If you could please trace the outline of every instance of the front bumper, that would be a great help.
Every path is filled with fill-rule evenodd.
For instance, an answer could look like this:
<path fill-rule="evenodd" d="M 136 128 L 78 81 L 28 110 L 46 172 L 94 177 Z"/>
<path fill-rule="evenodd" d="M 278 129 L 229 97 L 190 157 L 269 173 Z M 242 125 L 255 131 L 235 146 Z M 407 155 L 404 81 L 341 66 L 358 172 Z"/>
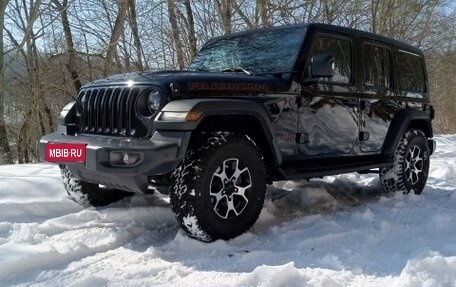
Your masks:
<path fill-rule="evenodd" d="M 184 157 L 187 146 L 190 136 L 190 132 L 183 131 L 179 132 L 170 131 L 162 132 L 156 131 L 150 140 L 135 140 L 137 139 L 92 135 L 82 135 L 74 136 L 62 134 L 61 132 L 52 133 L 41 138 L 39 144 L 39 155 L 40 161 L 45 161 L 45 148 L 47 143 L 79 143 L 86 144 L 86 161 L 83 163 L 67 163 L 63 162 L 60 164 L 66 164 L 71 172 L 78 178 L 87 182 L 105 185 L 106 187 L 137 192 L 143 192 L 147 190 L 150 176 L 167 174 L 175 168 Z M 112 164 L 109 156 L 112 151 L 140 152 L 142 155 L 141 161 L 137 164 L 132 166 L 121 166 Z"/>

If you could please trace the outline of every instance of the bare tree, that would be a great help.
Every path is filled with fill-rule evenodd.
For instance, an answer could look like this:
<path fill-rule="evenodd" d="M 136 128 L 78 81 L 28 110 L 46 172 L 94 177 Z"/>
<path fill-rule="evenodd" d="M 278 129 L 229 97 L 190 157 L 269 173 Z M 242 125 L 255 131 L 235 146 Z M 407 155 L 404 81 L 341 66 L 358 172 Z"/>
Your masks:
<path fill-rule="evenodd" d="M 258 12 L 259 18 L 261 21 L 261 26 L 265 27 L 269 27 L 270 26 L 269 9 L 269 0 L 256 0 L 256 5 Z"/>
<path fill-rule="evenodd" d="M 109 75 L 113 72 L 114 60 L 116 57 L 116 51 L 118 43 L 122 35 L 124 24 L 126 18 L 128 6 L 128 0 L 119 0 L 119 6 L 117 16 L 114 24 L 109 43 L 107 50 L 105 64 L 104 72 L 105 76 Z"/>
<path fill-rule="evenodd" d="M 192 8 L 190 0 L 184 0 L 184 5 L 186 9 L 187 18 L 188 26 L 188 32 L 189 36 L 188 37 L 189 39 L 190 55 L 192 58 L 196 55 L 197 51 L 197 43 L 195 31 L 195 27 Z"/>
<path fill-rule="evenodd" d="M 233 0 L 217 0 L 215 1 L 221 20 L 223 29 L 225 34 L 231 34 L 232 32 L 232 15 L 233 3 L 232 5 Z"/>
<path fill-rule="evenodd" d="M 437 132 L 456 133 L 456 125 L 452 117 L 456 111 L 449 95 L 456 93 L 454 82 L 456 62 L 456 10 L 450 0 L 284 0 L 186 0 L 146 1 L 124 0 L 0 0 L 0 20 L 3 27 L 0 36 L 1 51 L 0 64 L 0 162 L 29 162 L 35 159 L 35 143 L 42 133 L 48 132 L 54 127 L 56 116 L 65 103 L 69 101 L 82 84 L 116 72 L 152 69 L 184 68 L 189 59 L 195 55 L 200 45 L 213 37 L 255 28 L 309 22 L 319 22 L 346 26 L 378 33 L 417 45 L 425 51 L 433 103 L 437 109 L 435 127 Z"/>
<path fill-rule="evenodd" d="M 76 64 L 76 51 L 74 47 L 73 38 L 67 12 L 68 4 L 68 0 L 63 0 L 62 4 L 57 0 L 51 0 L 56 7 L 60 14 L 62 24 L 67 46 L 68 62 L 66 66 L 71 76 L 75 90 L 78 92 L 81 87 L 81 83 L 79 75 Z"/>
<path fill-rule="evenodd" d="M 0 30 L 0 148 L 1 154 L 0 154 L 3 158 L 2 162 L 11 164 L 13 162 L 8 140 L 6 129 L 5 118 L 5 105 L 4 107 L 5 99 L 5 81 L 4 74 L 5 70 L 4 63 L 4 52 L 3 31 L 5 15 L 5 11 L 8 4 L 8 0 L 3 0 L 0 4 L 0 26 L 2 27 Z"/>
<path fill-rule="evenodd" d="M 143 51 L 140 38 L 139 33 L 137 18 L 136 7 L 135 0 L 128 0 L 129 12 L 129 20 L 134 40 L 134 45 L 135 45 L 137 61 L 136 60 L 136 65 L 139 70 L 144 70 L 144 65 L 142 59 Z"/>
<path fill-rule="evenodd" d="M 174 1 L 175 0 L 167 0 L 169 21 L 171 25 L 173 42 L 174 43 L 174 47 L 176 50 L 177 61 L 179 69 L 183 69 L 185 67 L 183 53 L 180 37 L 179 29 L 177 21 L 176 8 Z"/>

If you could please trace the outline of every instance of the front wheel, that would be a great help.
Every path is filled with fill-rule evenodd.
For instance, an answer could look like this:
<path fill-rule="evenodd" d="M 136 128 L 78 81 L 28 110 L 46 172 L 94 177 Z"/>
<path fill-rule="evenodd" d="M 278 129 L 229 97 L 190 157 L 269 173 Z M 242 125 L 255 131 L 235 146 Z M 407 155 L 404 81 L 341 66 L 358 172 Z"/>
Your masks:
<path fill-rule="evenodd" d="M 170 197 L 173 211 L 179 224 L 190 236 L 203 241 L 211 241 L 219 239 L 231 239 L 249 230 L 256 221 L 262 209 L 266 188 L 265 171 L 264 162 L 259 150 L 253 141 L 248 137 L 226 132 L 211 133 L 202 144 L 189 150 L 185 159 L 173 173 L 170 193 Z"/>
<path fill-rule="evenodd" d="M 412 192 L 419 195 L 425 187 L 428 175 L 430 162 L 430 152 L 426 136 L 422 131 L 414 129 L 410 129 L 403 135 L 396 149 L 393 166 L 380 169 L 380 179 L 385 192 L 392 192 L 401 191 L 405 194 Z"/>

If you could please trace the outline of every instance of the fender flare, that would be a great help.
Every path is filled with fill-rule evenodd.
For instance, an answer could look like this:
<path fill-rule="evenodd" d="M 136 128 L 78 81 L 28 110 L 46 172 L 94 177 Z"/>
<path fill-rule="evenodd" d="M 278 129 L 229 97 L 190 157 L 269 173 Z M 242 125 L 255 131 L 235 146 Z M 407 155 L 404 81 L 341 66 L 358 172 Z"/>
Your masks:
<path fill-rule="evenodd" d="M 200 124 L 205 118 L 218 115 L 246 115 L 254 117 L 260 124 L 263 132 L 268 141 L 267 145 L 269 148 L 275 162 L 279 166 L 282 162 L 282 158 L 279 146 L 274 135 L 269 116 L 265 108 L 261 103 L 257 103 L 250 100 L 234 99 L 214 99 L 202 98 L 200 99 L 185 99 L 172 101 L 165 106 L 156 117 L 153 125 L 155 130 L 171 130 L 192 131 L 197 129 Z M 197 120 L 193 121 L 178 120 L 172 121 L 164 121 L 160 119 L 162 114 L 168 112 L 187 113 L 191 112 L 199 115 Z"/>
<path fill-rule="evenodd" d="M 431 121 L 432 121 L 430 111 L 423 111 L 411 109 L 406 109 L 399 112 L 394 118 L 387 133 L 386 138 L 383 149 L 383 153 L 387 155 L 393 155 L 395 151 L 396 147 L 403 135 L 409 127 L 415 127 L 421 129 L 425 134 L 427 138 L 433 138 L 433 131 Z"/>

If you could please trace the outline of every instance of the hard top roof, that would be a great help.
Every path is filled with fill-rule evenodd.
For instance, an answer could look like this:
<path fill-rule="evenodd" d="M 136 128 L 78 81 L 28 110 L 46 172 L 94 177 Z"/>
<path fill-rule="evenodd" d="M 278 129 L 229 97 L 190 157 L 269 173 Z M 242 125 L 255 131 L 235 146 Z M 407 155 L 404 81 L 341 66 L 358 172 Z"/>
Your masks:
<path fill-rule="evenodd" d="M 418 54 L 422 55 L 422 51 L 419 48 L 404 42 L 391 38 L 377 34 L 356 29 L 338 26 L 326 24 L 316 23 L 312 23 L 310 24 L 302 24 L 303 26 L 307 26 L 310 30 L 314 29 L 321 30 L 331 31 L 348 34 L 368 39 L 389 44 L 395 46 L 400 49 L 406 50 Z"/>
<path fill-rule="evenodd" d="M 380 35 L 356 29 L 333 25 L 318 23 L 305 23 L 301 24 L 297 24 L 255 29 L 245 31 L 217 37 L 210 39 L 206 44 L 218 39 L 229 38 L 250 34 L 269 29 L 286 29 L 296 27 L 302 27 L 307 29 L 312 32 L 316 30 L 324 32 L 332 32 L 365 38 L 371 40 L 381 42 L 392 45 L 400 49 L 414 53 L 420 55 L 424 54 L 419 48 L 401 41 L 400 41 Z"/>

